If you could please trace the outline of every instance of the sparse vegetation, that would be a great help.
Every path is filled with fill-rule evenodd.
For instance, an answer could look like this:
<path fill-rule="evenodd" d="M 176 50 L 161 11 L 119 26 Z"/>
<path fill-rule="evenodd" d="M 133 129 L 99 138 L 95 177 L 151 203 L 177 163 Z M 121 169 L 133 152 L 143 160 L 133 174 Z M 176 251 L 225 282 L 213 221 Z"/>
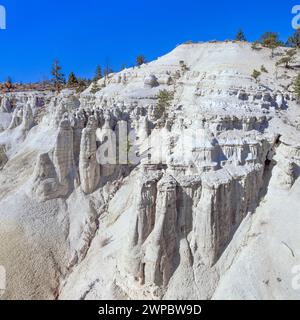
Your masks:
<path fill-rule="evenodd" d="M 277 47 L 282 46 L 283 46 L 283 43 L 279 40 L 279 36 L 277 33 L 273 32 L 266 32 L 261 36 L 260 41 L 260 43 L 265 47 L 271 49 L 271 56 L 273 59 L 274 55 L 274 51 Z"/>
<path fill-rule="evenodd" d="M 189 44 L 193 44 L 195 42 L 192 40 L 187 40 L 187 41 L 183 43 L 187 45 Z"/>
<path fill-rule="evenodd" d="M 189 69 L 183 60 L 179 61 L 180 66 L 183 72 L 185 72 L 189 70 Z"/>
<path fill-rule="evenodd" d="M 300 73 L 299 73 L 296 79 L 294 84 L 294 88 L 296 96 L 297 102 L 300 103 Z"/>
<path fill-rule="evenodd" d="M 144 55 L 139 55 L 136 59 L 136 65 L 139 67 L 144 64 L 146 63 L 146 59 L 145 59 Z"/>
<path fill-rule="evenodd" d="M 71 88 L 78 86 L 78 80 L 75 74 L 73 73 L 75 72 L 70 72 L 68 79 L 67 85 L 70 89 Z"/>
<path fill-rule="evenodd" d="M 290 49 L 286 52 L 285 56 L 280 59 L 276 64 L 276 66 L 283 65 L 284 63 L 285 68 L 289 68 L 291 63 L 295 61 L 295 57 L 297 53 L 297 51 L 294 47 L 294 49 Z"/>
<path fill-rule="evenodd" d="M 261 50 L 262 48 L 260 43 L 258 42 L 260 41 L 256 41 L 252 43 L 251 48 L 254 50 Z"/>
<path fill-rule="evenodd" d="M 11 77 L 7 77 L 6 82 L 5 80 L 4 86 L 7 91 L 9 91 L 13 89 L 13 85 Z"/>
<path fill-rule="evenodd" d="M 261 72 L 268 73 L 268 71 L 263 64 L 261 67 Z"/>
<path fill-rule="evenodd" d="M 103 75 L 102 74 L 102 70 L 100 65 L 99 64 L 96 68 L 95 75 L 93 81 L 97 81 L 101 79 L 102 79 Z"/>
<path fill-rule="evenodd" d="M 272 32 L 265 32 L 260 38 L 260 43 L 264 46 L 270 48 L 274 47 L 273 46 L 277 47 L 284 44 L 279 40 L 279 36 L 278 33 Z"/>
<path fill-rule="evenodd" d="M 11 82 L 5 83 L 7 82 L 0 83 L 0 92 L 3 93 L 10 91 L 29 91 L 33 90 L 38 91 L 54 90 L 52 82 L 44 80 L 44 81 L 37 82 L 33 83 L 27 83 L 15 82 L 9 83 Z"/>
<path fill-rule="evenodd" d="M 108 75 L 114 72 L 112 68 L 108 66 L 107 66 L 104 73 L 105 79 L 107 79 Z"/>
<path fill-rule="evenodd" d="M 171 105 L 171 101 L 173 100 L 174 94 L 171 92 L 165 89 L 164 90 L 160 90 L 158 96 L 157 95 L 158 100 L 157 107 L 157 117 L 158 119 L 163 117 L 166 114 L 167 110 Z"/>
<path fill-rule="evenodd" d="M 79 93 L 83 92 L 86 88 L 87 90 L 87 87 L 90 85 L 91 81 L 87 79 L 78 79 L 78 84 L 76 88 L 76 92 Z"/>
<path fill-rule="evenodd" d="M 290 37 L 288 39 L 288 45 L 296 48 L 300 48 L 300 29 L 297 29 L 294 34 Z"/>
<path fill-rule="evenodd" d="M 255 69 L 254 69 L 252 74 L 251 77 L 254 78 L 255 81 L 258 82 L 260 75 L 261 77 L 261 72 Z"/>
<path fill-rule="evenodd" d="M 97 81 L 93 81 L 92 88 L 91 89 L 91 93 L 94 94 L 100 90 L 101 89 L 98 84 Z"/>
<path fill-rule="evenodd" d="M 247 41 L 247 40 L 244 33 L 242 29 L 241 29 L 237 32 L 235 40 L 238 41 Z"/>
<path fill-rule="evenodd" d="M 276 66 L 283 65 L 284 63 L 285 67 L 285 68 L 289 68 L 290 58 L 286 56 L 284 57 L 282 57 L 276 64 Z"/>
<path fill-rule="evenodd" d="M 65 84 L 66 82 L 64 74 L 61 72 L 62 68 L 60 65 L 58 60 L 54 60 L 52 67 L 51 75 L 53 76 L 53 79 L 52 79 L 54 86 L 56 90 L 56 91 L 60 91 Z"/>

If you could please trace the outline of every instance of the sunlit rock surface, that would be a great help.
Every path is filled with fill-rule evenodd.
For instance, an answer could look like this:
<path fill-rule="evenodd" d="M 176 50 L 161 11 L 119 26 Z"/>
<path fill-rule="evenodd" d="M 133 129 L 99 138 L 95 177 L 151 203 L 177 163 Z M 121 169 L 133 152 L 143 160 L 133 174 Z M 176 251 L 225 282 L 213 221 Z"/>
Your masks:
<path fill-rule="evenodd" d="M 99 91 L 94 94 L 88 89 L 80 95 L 69 89 L 58 94 L 47 92 L 8 93 L 0 97 L 0 262 L 7 270 L 7 287 L 3 299 L 235 299 L 299 299 L 299 293 L 293 286 L 293 268 L 300 263 L 300 183 L 300 107 L 296 102 L 291 84 L 297 73 L 297 68 L 276 67 L 277 58 L 287 49 L 278 48 L 274 59 L 269 49 L 253 50 L 250 43 L 226 43 L 184 44 L 155 61 L 110 75 L 98 81 Z M 250 76 L 255 68 L 259 70 L 262 65 L 267 69 L 257 82 Z"/>

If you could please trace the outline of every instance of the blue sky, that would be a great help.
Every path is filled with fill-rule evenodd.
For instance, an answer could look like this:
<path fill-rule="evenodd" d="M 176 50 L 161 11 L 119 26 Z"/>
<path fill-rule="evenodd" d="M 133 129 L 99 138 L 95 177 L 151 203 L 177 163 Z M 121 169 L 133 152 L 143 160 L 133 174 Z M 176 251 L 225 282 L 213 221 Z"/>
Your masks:
<path fill-rule="evenodd" d="M 0 82 L 10 75 L 16 81 L 29 82 L 48 78 L 53 59 L 58 58 L 62 65 L 64 73 L 68 74 L 72 69 L 78 76 L 91 77 L 97 64 L 105 66 L 107 61 L 117 71 L 124 64 L 128 66 L 134 64 L 136 55 L 143 54 L 150 61 L 170 51 L 177 45 L 188 40 L 203 41 L 214 39 L 223 40 L 233 38 L 239 28 L 243 28 L 248 40 L 255 40 L 265 31 L 276 31 L 284 41 L 293 31 L 291 24 L 292 17 L 291 10 L 294 5 L 300 4 L 300 0 L 247 0 L 208 1 L 196 0 L 152 0 L 148 1 L 124 0 L 87 0 L 83 1 L 69 0 L 0 0 L 0 5 L 5 6 L 7 13 L 7 30 L 0 30 Z"/>

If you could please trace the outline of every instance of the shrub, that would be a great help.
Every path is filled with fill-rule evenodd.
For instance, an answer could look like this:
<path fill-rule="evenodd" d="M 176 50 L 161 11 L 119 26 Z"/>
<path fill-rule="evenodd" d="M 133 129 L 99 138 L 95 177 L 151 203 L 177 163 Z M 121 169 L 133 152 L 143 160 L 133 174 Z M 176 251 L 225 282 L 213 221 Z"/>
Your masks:
<path fill-rule="evenodd" d="M 261 76 L 261 72 L 255 69 L 254 69 L 252 74 L 251 77 L 255 79 L 256 82 L 258 82 L 258 78 Z"/>
<path fill-rule="evenodd" d="M 296 49 L 289 49 L 286 53 L 286 55 L 279 60 L 276 64 L 276 66 L 284 64 L 285 66 L 285 68 L 289 68 L 289 64 L 295 61 L 295 56 L 297 53 Z"/>
<path fill-rule="evenodd" d="M 67 85 L 69 87 L 76 87 L 78 84 L 78 80 L 75 74 L 73 73 L 75 72 L 71 72 L 69 75 Z"/>
<path fill-rule="evenodd" d="M 262 49 L 260 44 L 259 41 L 256 41 L 252 43 L 251 48 L 254 50 L 261 50 Z"/>
<path fill-rule="evenodd" d="M 169 107 L 171 106 L 171 102 L 173 99 L 174 95 L 173 93 L 169 91 L 164 89 L 165 90 L 160 90 L 158 96 L 157 95 L 158 100 L 157 105 L 157 118 L 161 118 L 166 112 Z"/>
<path fill-rule="evenodd" d="M 288 39 L 288 45 L 292 46 L 293 47 L 300 48 L 300 29 L 297 29 L 294 34 L 290 37 Z"/>
<path fill-rule="evenodd" d="M 136 59 L 136 64 L 138 67 L 146 63 L 146 59 L 145 59 L 144 55 L 139 55 Z"/>
<path fill-rule="evenodd" d="M 180 59 L 179 64 L 183 72 L 185 72 L 189 70 L 188 66 L 187 66 L 183 60 L 181 60 Z"/>
<path fill-rule="evenodd" d="M 195 43 L 193 41 L 193 40 L 187 40 L 187 41 L 183 43 L 186 45 Z"/>
<path fill-rule="evenodd" d="M 263 64 L 261 67 L 261 72 L 268 73 L 268 71 Z"/>
<path fill-rule="evenodd" d="M 274 57 L 274 51 L 277 47 L 282 46 L 283 46 L 283 43 L 279 40 L 279 36 L 277 33 L 271 32 L 266 32 L 261 36 L 260 41 L 263 46 L 268 48 L 271 49 L 271 57 Z"/>
<path fill-rule="evenodd" d="M 78 79 L 78 86 L 76 88 L 76 92 L 79 93 L 83 92 L 86 88 L 90 85 L 91 81 L 87 79 Z"/>
<path fill-rule="evenodd" d="M 101 89 L 98 85 L 97 81 L 93 81 L 93 84 L 91 89 L 91 93 L 94 94 L 96 93 Z"/>
<path fill-rule="evenodd" d="M 7 89 L 9 92 L 12 88 L 13 90 L 13 85 L 11 77 L 8 77 L 6 80 L 4 85 L 5 89 Z"/>

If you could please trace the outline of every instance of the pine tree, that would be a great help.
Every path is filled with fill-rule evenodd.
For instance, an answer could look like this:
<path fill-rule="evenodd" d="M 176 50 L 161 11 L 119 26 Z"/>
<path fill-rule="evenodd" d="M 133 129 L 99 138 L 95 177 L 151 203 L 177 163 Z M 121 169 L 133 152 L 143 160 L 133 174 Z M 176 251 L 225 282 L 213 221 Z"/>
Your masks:
<path fill-rule="evenodd" d="M 78 80 L 75 74 L 73 73 L 75 72 L 70 72 L 68 79 L 67 85 L 69 86 L 67 87 L 76 87 L 78 84 Z"/>
<path fill-rule="evenodd" d="M 146 64 L 146 60 L 144 56 L 145 55 L 139 55 L 136 59 L 136 64 L 138 67 L 144 64 L 145 62 Z"/>
<path fill-rule="evenodd" d="M 53 81 L 55 89 L 58 91 L 60 91 L 63 86 L 66 82 L 64 74 L 61 73 L 61 71 L 62 67 L 60 65 L 58 60 L 54 60 L 52 67 L 52 69 L 51 73 L 53 77 Z"/>
<path fill-rule="evenodd" d="M 271 49 L 271 56 L 273 59 L 274 55 L 274 50 L 279 46 L 283 46 L 283 44 L 279 39 L 279 37 L 277 33 L 271 32 L 266 32 L 261 36 L 260 41 L 263 46 L 268 48 Z"/>
<path fill-rule="evenodd" d="M 163 117 L 171 105 L 171 103 L 174 97 L 173 93 L 165 89 L 161 90 L 160 90 L 157 97 L 158 98 L 156 114 L 157 119 L 159 119 Z"/>
<path fill-rule="evenodd" d="M 7 77 L 7 78 L 4 85 L 7 90 L 11 90 L 13 87 L 12 81 L 11 77 Z"/>
<path fill-rule="evenodd" d="M 91 93 L 94 94 L 98 92 L 101 88 L 98 86 L 97 81 L 93 81 L 93 83 L 91 89 Z"/>
<path fill-rule="evenodd" d="M 297 102 L 300 103 L 300 73 L 299 73 L 296 79 L 294 84 L 294 88 L 296 96 Z"/>
<path fill-rule="evenodd" d="M 236 39 L 234 40 L 239 41 L 247 41 L 247 40 L 242 29 L 240 29 L 236 35 Z"/>
<path fill-rule="evenodd" d="M 297 29 L 294 34 L 290 37 L 289 37 L 288 41 L 288 45 L 289 45 L 296 48 L 300 48 L 300 29 Z"/>
<path fill-rule="evenodd" d="M 263 46 L 268 47 L 271 45 L 278 45 L 276 46 L 282 45 L 282 43 L 279 39 L 279 37 L 278 33 L 272 32 L 266 32 L 260 37 L 260 41 Z"/>
<path fill-rule="evenodd" d="M 96 68 L 95 75 L 93 80 L 96 81 L 100 80 L 100 78 L 101 80 L 103 76 L 102 74 L 102 70 L 100 65 L 99 64 Z"/>
<path fill-rule="evenodd" d="M 107 65 L 107 66 L 105 69 L 104 75 L 106 79 L 107 78 L 109 74 L 113 73 L 113 69 Z"/>
<path fill-rule="evenodd" d="M 289 49 L 286 53 L 286 55 L 279 60 L 276 64 L 276 66 L 278 66 L 284 64 L 285 66 L 285 68 L 289 68 L 289 64 L 295 61 L 295 57 L 297 53 L 297 52 L 296 48 L 292 49 Z"/>

